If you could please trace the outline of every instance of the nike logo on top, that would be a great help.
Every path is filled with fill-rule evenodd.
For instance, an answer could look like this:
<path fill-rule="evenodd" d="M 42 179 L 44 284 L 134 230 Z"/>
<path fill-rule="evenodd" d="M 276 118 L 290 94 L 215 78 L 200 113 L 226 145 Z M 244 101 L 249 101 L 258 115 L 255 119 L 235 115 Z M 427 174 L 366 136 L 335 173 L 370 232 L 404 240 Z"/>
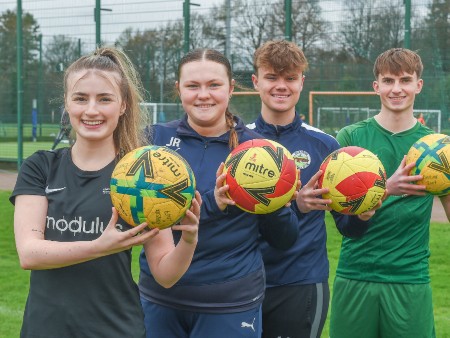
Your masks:
<path fill-rule="evenodd" d="M 47 186 L 45 189 L 45 193 L 48 194 L 59 191 L 63 190 L 67 187 L 60 188 L 57 188 L 51 189 Z"/>

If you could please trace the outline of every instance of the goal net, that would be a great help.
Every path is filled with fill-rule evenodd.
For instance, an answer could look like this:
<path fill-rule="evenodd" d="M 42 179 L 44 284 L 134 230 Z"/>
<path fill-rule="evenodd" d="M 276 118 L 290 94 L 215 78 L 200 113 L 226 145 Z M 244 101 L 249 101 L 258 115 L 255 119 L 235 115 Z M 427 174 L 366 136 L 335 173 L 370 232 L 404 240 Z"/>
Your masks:
<path fill-rule="evenodd" d="M 145 102 L 141 102 L 143 103 L 140 103 L 140 106 L 144 108 L 143 110 L 147 113 L 149 114 L 149 123 L 153 124 L 157 122 L 157 113 L 158 115 L 157 104 L 155 103 Z"/>
<path fill-rule="evenodd" d="M 162 123 L 174 120 L 179 119 L 184 113 L 181 103 L 163 103 L 149 102 L 145 102 L 140 105 L 146 107 L 147 112 L 149 116 L 150 123 L 154 124 L 158 123 Z"/>
<path fill-rule="evenodd" d="M 414 115 L 417 119 L 422 112 L 425 123 L 425 125 L 432 129 L 437 133 L 441 133 L 441 125 L 442 119 L 441 114 L 441 110 L 432 110 L 414 109 Z"/>
<path fill-rule="evenodd" d="M 243 119 L 244 123 L 249 123 L 255 120 L 258 115 L 259 115 L 261 107 L 261 103 L 259 95 L 257 92 L 234 92 L 230 101 L 229 108 L 232 113 Z M 185 114 L 181 103 L 167 103 L 145 102 L 140 105 L 145 106 L 150 118 L 150 123 L 161 123 L 179 119 Z"/>
<path fill-rule="evenodd" d="M 335 136 L 339 130 L 346 126 L 366 119 L 379 113 L 380 109 L 380 102 L 378 97 L 375 92 L 315 92 L 311 91 L 309 97 L 309 120 L 313 125 L 331 135 Z M 441 132 L 441 110 L 418 109 L 414 109 L 414 116 L 417 117 L 422 113 L 426 125 L 437 133 Z"/>
<path fill-rule="evenodd" d="M 346 126 L 368 118 L 378 114 L 380 107 L 380 102 L 378 97 L 375 92 L 319 92 L 311 91 L 309 94 L 309 101 L 307 122 L 331 135 L 335 136 L 340 129 Z M 250 123 L 254 121 L 260 113 L 261 105 L 261 101 L 258 92 L 249 91 L 247 92 L 234 92 L 229 107 L 232 113 L 242 118 L 245 123 Z M 166 122 L 178 119 L 184 115 L 184 111 L 181 103 L 166 103 L 146 102 L 142 104 L 149 113 L 150 123 Z M 441 110 L 434 110 L 414 109 L 414 114 L 417 118 L 421 112 L 422 113 L 427 126 L 436 132 L 441 133 Z M 301 112 L 301 108 L 298 106 L 296 111 Z M 305 105 L 306 101 L 299 100 Z"/>

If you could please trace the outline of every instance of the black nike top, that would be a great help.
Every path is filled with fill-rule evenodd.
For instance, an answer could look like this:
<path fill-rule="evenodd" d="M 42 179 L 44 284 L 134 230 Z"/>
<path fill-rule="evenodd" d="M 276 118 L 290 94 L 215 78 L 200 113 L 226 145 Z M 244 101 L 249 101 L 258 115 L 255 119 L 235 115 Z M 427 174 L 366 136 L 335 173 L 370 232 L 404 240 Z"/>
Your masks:
<path fill-rule="evenodd" d="M 21 337 L 145 337 L 145 331 L 138 290 L 131 276 L 131 250 L 62 268 L 31 271 L 30 288 L 24 316 Z M 13 204 L 17 195 L 36 195 L 45 196 L 48 200 L 48 209 L 45 230 L 45 239 L 59 242 L 91 241 L 99 237 L 110 220 L 112 204 L 109 193 L 109 183 L 115 161 L 98 171 L 82 171 L 72 163 L 69 147 L 52 151 L 38 151 L 27 159 L 21 167 L 15 187 L 10 199 Z M 129 227 L 120 218 L 118 227 Z"/>

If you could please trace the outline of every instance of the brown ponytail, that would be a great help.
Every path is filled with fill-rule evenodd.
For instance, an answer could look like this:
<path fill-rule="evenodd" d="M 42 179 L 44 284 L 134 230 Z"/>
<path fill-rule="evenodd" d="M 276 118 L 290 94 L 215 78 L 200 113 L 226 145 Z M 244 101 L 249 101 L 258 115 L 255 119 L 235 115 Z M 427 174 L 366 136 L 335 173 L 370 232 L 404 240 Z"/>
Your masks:
<path fill-rule="evenodd" d="M 229 144 L 229 148 L 232 150 L 238 146 L 239 142 L 239 141 L 237 133 L 235 129 L 235 123 L 233 114 L 227 109 L 225 115 L 227 128 L 228 127 L 230 129 Z"/>

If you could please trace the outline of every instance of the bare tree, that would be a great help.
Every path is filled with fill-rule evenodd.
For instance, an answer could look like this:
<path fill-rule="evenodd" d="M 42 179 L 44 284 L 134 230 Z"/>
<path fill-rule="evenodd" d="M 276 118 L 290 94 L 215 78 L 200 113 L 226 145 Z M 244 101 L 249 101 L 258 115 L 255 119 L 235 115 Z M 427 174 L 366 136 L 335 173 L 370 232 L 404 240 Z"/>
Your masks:
<path fill-rule="evenodd" d="M 424 43 L 428 48 L 428 52 L 433 51 L 435 61 L 434 62 L 435 65 L 440 65 L 442 69 L 449 73 L 450 69 L 450 63 L 447 61 L 450 60 L 450 51 L 448 47 L 450 44 L 450 1 L 446 0 L 433 0 L 429 7 L 428 13 L 421 26 L 425 28 L 423 36 L 424 38 Z"/>
<path fill-rule="evenodd" d="M 326 36 L 331 26 L 329 22 L 322 18 L 322 10 L 318 2 L 319 1 L 296 1 L 292 3 L 292 16 L 291 20 L 292 24 L 291 30 L 293 41 L 295 42 L 306 52 L 312 48 L 316 44 L 326 39 Z M 274 8 L 273 19 L 277 27 L 277 35 L 284 35 L 284 33 L 286 22 L 286 15 L 284 5 L 284 0 L 279 0 Z"/>
<path fill-rule="evenodd" d="M 373 20 L 375 32 L 379 33 L 372 36 L 373 40 L 373 49 L 368 57 L 373 61 L 379 53 L 390 48 L 397 47 L 401 47 L 404 43 L 404 23 L 405 14 L 403 0 L 397 0 L 386 3 L 386 2 L 378 6 L 375 11 Z"/>
<path fill-rule="evenodd" d="M 74 61 L 80 56 L 78 52 L 78 41 L 65 35 L 56 35 L 51 37 L 50 41 L 45 44 L 45 48 L 43 56 L 45 71 L 43 96 L 46 96 L 43 100 L 43 112 L 48 114 L 51 110 L 59 112 L 64 102 L 61 90 L 61 84 L 63 81 L 64 70 Z"/>
<path fill-rule="evenodd" d="M 192 49 L 197 48 L 212 48 L 224 52 L 225 48 L 225 20 L 224 7 L 214 7 L 208 15 L 201 15 L 195 12 L 191 17 L 191 34 L 190 41 Z"/>
<path fill-rule="evenodd" d="M 16 59 L 17 55 L 16 35 L 17 25 L 17 14 L 15 11 L 7 10 L 0 14 L 0 112 L 0 120 L 3 114 L 14 115 L 17 108 L 17 93 L 16 89 L 17 65 Z M 24 78 L 24 95 L 23 100 L 24 104 L 23 108 L 24 112 L 31 112 L 31 104 L 32 100 L 35 96 L 37 79 L 37 65 L 38 47 L 40 28 L 33 15 L 29 13 L 23 13 L 22 20 L 22 24 L 23 32 L 22 36 L 23 40 L 23 69 L 22 73 Z"/>
<path fill-rule="evenodd" d="M 79 57 L 78 52 L 78 42 L 64 35 L 55 35 L 47 45 L 44 54 L 44 56 L 47 66 L 49 66 L 51 71 L 61 71 L 69 65 Z"/>
<path fill-rule="evenodd" d="M 273 16 L 275 4 L 268 0 L 257 1 L 253 0 L 245 1 L 244 0 L 233 1 L 233 33 L 234 49 L 233 54 L 238 56 L 239 64 L 244 68 L 249 68 L 252 64 L 252 56 L 254 52 L 261 44 L 267 40 L 282 36 L 277 30 L 276 24 Z"/>
<path fill-rule="evenodd" d="M 372 63 L 377 55 L 388 48 L 399 47 L 403 44 L 404 28 L 404 9 L 403 0 L 394 0 L 388 3 L 385 1 L 376 0 L 372 1 L 358 0 L 349 0 L 346 4 L 346 9 L 351 19 L 341 24 L 341 42 L 343 47 L 356 61 L 368 62 Z"/>
<path fill-rule="evenodd" d="M 345 5 L 346 11 L 349 15 L 349 19 L 344 21 L 341 25 L 340 36 L 340 40 L 345 50 L 356 59 L 364 59 L 368 60 L 372 46 L 372 34 L 379 34 L 374 31 L 374 25 L 372 13 L 374 8 L 374 1 L 356 0 L 348 0 Z"/>

